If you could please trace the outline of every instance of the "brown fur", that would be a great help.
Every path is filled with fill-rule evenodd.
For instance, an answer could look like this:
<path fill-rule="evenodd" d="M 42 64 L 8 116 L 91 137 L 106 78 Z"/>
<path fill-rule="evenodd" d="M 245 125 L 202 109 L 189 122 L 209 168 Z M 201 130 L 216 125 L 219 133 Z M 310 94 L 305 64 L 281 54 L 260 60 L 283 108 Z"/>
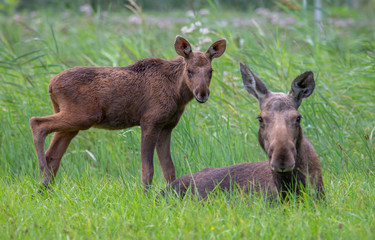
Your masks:
<path fill-rule="evenodd" d="M 215 168 L 210 167 L 196 173 L 185 175 L 174 181 L 168 186 L 167 191 L 173 190 L 183 196 L 190 187 L 192 193 L 197 193 L 204 198 L 211 192 L 218 187 L 223 190 L 230 190 L 234 187 L 241 188 L 244 192 L 255 191 L 265 193 L 270 199 L 276 199 L 279 194 L 284 198 L 286 191 L 290 191 L 299 193 L 301 185 L 303 186 L 310 185 L 316 192 L 319 198 L 324 195 L 324 189 L 321 172 L 321 167 L 316 153 L 310 142 L 303 136 L 297 109 L 303 98 L 308 97 L 312 92 L 315 85 L 312 72 L 306 72 L 297 77 L 293 82 L 290 94 L 274 93 L 270 92 L 259 78 L 254 74 L 245 65 L 241 63 L 241 71 L 244 84 L 247 90 L 259 100 L 261 112 L 258 118 L 260 126 L 258 135 L 259 143 L 269 157 L 269 161 L 243 163 L 227 167 Z"/>
<path fill-rule="evenodd" d="M 151 184 L 153 176 L 153 157 L 155 146 L 165 179 L 169 182 L 175 180 L 175 170 L 170 153 L 170 146 L 171 132 L 178 122 L 184 110 L 187 103 L 195 97 L 198 102 L 204 102 L 208 99 L 212 68 L 211 63 L 212 59 L 221 56 L 225 50 L 226 43 L 224 39 L 213 43 L 207 52 L 192 52 L 188 41 L 178 36 L 175 43 L 176 52 L 183 56 L 172 60 L 165 60 L 157 58 L 147 58 L 125 67 L 76 67 L 65 71 L 50 79 L 49 92 L 53 104 L 55 115 L 43 117 L 31 117 L 30 122 L 37 153 L 41 176 L 45 187 L 54 178 L 59 168 L 61 159 L 71 141 L 80 130 L 85 130 L 93 127 L 113 130 L 126 128 L 134 126 L 141 126 L 142 136 L 141 148 L 142 168 L 142 179 L 145 189 Z M 55 131 L 50 148 L 44 154 L 44 143 L 46 136 Z"/>

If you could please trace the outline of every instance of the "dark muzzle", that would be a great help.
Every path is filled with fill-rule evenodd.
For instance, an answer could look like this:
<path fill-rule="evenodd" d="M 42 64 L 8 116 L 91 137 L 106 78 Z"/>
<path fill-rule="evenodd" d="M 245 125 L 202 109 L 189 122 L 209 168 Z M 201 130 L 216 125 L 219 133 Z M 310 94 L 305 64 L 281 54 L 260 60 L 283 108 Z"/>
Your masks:
<path fill-rule="evenodd" d="M 203 103 L 207 101 L 209 97 L 210 91 L 209 93 L 209 89 L 207 89 L 201 90 L 199 89 L 194 92 L 194 95 L 196 99 L 199 103 Z"/>

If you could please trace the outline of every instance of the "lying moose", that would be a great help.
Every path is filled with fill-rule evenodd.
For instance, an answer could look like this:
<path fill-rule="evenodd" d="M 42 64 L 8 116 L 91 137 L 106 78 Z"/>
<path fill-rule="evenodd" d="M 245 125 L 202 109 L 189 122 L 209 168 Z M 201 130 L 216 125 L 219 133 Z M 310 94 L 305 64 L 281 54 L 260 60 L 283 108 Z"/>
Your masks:
<path fill-rule="evenodd" d="M 297 110 L 301 103 L 303 98 L 307 98 L 313 91 L 315 87 L 313 71 L 307 71 L 296 77 L 292 84 L 289 94 L 270 92 L 262 81 L 244 64 L 240 62 L 240 69 L 244 85 L 248 92 L 258 99 L 261 111 L 258 117 L 259 125 L 258 139 L 261 146 L 269 157 L 269 161 L 243 163 L 226 167 L 217 168 L 209 167 L 199 172 L 182 176 L 171 183 L 165 192 L 174 191 L 183 197 L 190 187 L 193 194 L 197 193 L 201 198 L 206 198 L 207 194 L 215 189 L 230 190 L 235 186 L 247 193 L 251 190 L 267 194 L 267 198 L 275 199 L 279 196 L 284 199 L 287 191 L 297 192 L 309 182 L 310 187 L 314 188 L 318 198 L 325 196 L 320 163 L 317 155 L 311 143 L 303 136 L 300 124 L 302 117 Z"/>
<path fill-rule="evenodd" d="M 92 127 L 108 129 L 122 129 L 134 126 L 141 126 L 141 133 L 142 183 L 146 191 L 152 182 L 154 170 L 153 161 L 154 149 L 156 149 L 163 174 L 167 182 L 175 181 L 175 168 L 171 158 L 170 149 L 171 132 L 178 122 L 188 102 L 195 98 L 198 102 L 203 103 L 207 101 L 210 93 L 209 88 L 213 70 L 211 64 L 212 60 L 221 56 L 226 48 L 226 39 L 218 40 L 211 45 L 206 52 L 193 52 L 190 43 L 184 38 L 177 36 L 174 44 L 176 52 L 181 56 L 170 61 L 157 58 L 147 58 L 125 67 L 76 67 L 62 72 L 51 79 L 49 87 L 49 92 L 55 114 L 44 117 L 31 117 L 30 124 L 39 164 L 41 178 L 43 178 L 43 186 L 47 186 L 55 177 L 59 168 L 61 159 L 72 139 L 81 131 Z M 46 136 L 54 131 L 53 138 L 48 150 L 44 153 L 44 145 Z"/>

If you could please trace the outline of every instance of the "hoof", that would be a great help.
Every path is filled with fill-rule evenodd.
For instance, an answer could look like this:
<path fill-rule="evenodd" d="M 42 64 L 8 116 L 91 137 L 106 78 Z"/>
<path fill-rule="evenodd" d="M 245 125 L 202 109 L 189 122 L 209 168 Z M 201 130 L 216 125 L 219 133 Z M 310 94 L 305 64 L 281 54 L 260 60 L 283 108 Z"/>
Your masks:
<path fill-rule="evenodd" d="M 52 189 L 51 183 L 47 182 L 43 182 L 39 187 L 38 189 L 38 193 L 41 194 L 46 193 L 44 192 L 48 191 Z"/>

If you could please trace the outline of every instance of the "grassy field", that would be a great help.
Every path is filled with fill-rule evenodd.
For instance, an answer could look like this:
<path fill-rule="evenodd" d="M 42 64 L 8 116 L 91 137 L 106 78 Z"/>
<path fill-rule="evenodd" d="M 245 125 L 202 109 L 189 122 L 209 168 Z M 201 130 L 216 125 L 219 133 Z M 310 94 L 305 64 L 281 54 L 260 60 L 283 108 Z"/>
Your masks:
<path fill-rule="evenodd" d="M 23 12 L 14 16 L 0 16 L 0 239 L 242 239 L 375 239 L 375 82 L 375 20 L 370 10 L 354 11 L 343 8 L 327 8 L 324 13 L 325 21 L 322 33 L 316 29 L 311 11 L 302 10 L 284 13 L 240 13 L 225 11 L 213 4 L 208 15 L 192 17 L 181 11 L 166 14 L 137 12 L 137 17 L 128 12 L 103 12 L 87 14 L 66 10 L 57 11 Z M 246 62 L 271 90 L 287 92 L 294 77 L 308 69 L 314 70 L 317 85 L 313 95 L 304 101 L 299 111 L 303 117 L 303 130 L 320 156 L 326 190 L 326 201 L 318 202 L 305 196 L 303 201 L 294 201 L 270 207 L 260 196 L 219 195 L 202 202 L 192 199 L 177 200 L 172 198 L 155 200 L 165 185 L 156 157 L 153 190 L 148 194 L 143 194 L 140 175 L 140 131 L 138 127 L 119 131 L 91 130 L 81 132 L 72 142 L 63 158 L 53 191 L 38 194 L 39 174 L 37 160 L 28 121 L 30 117 L 52 114 L 47 88 L 51 76 L 73 66 L 124 66 L 142 58 L 153 56 L 170 59 L 176 56 L 173 45 L 176 35 L 182 35 L 197 47 L 207 48 L 212 41 L 222 38 L 228 39 L 227 52 L 213 63 L 214 71 L 209 102 L 201 105 L 192 100 L 172 136 L 172 154 L 178 176 L 197 171 L 209 166 L 217 167 L 244 162 L 267 160 L 257 141 L 257 101 L 244 90 L 239 71 L 239 61 Z M 201 38 L 204 27 L 211 31 L 204 35 L 205 39 Z M 272 23 L 276 15 L 279 24 Z M 196 29 L 186 33 L 187 28 Z"/>

